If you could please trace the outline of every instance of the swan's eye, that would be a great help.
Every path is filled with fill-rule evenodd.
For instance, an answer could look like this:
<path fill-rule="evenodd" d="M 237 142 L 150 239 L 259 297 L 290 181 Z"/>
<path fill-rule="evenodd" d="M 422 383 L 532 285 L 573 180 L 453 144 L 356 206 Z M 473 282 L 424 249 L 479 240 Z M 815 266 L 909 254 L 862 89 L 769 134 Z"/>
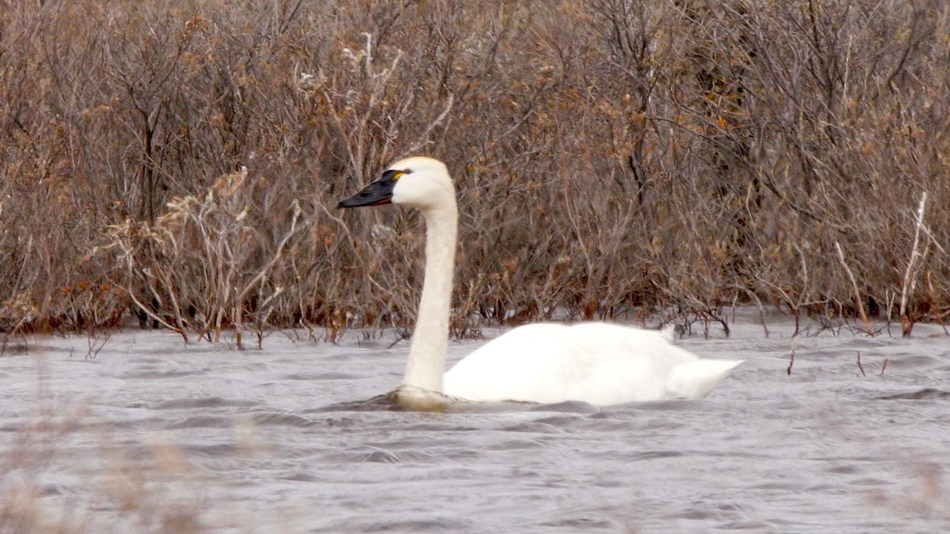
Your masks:
<path fill-rule="evenodd" d="M 398 180 L 401 177 L 406 174 L 409 174 L 413 171 L 407 170 L 391 170 L 384 171 L 382 178 L 390 180 L 394 182 Z"/>

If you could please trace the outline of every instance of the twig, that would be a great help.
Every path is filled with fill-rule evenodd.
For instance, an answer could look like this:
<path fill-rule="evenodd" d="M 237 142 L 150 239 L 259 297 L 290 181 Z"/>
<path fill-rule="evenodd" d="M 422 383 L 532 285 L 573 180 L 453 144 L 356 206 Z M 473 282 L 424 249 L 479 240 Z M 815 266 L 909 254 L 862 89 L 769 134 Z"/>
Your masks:
<path fill-rule="evenodd" d="M 736 285 L 731 286 L 742 291 L 752 300 L 756 303 L 759 312 L 760 322 L 763 328 L 765 337 L 769 338 L 769 331 L 766 322 L 766 313 L 760 298 L 751 290 L 744 286 L 736 284 Z M 733 320 L 735 323 L 735 317 L 733 314 Z M 733 305 L 733 309 L 735 309 L 735 302 Z"/>
<path fill-rule="evenodd" d="M 847 264 L 841 247 L 839 243 L 835 240 L 835 245 L 839 258 L 840 263 L 844 268 L 852 284 L 855 300 L 866 334 L 873 335 L 873 331 L 871 327 L 867 316 L 865 312 L 861 298 L 859 289 L 857 285 L 856 280 L 851 270 Z"/>
<path fill-rule="evenodd" d="M 417 151 L 425 145 L 429 143 L 428 137 L 433 129 L 443 122 L 453 107 L 454 101 L 454 95 L 449 93 L 445 107 L 438 117 L 432 122 L 428 126 L 419 138 L 420 140 L 415 144 L 410 147 L 407 153 L 412 153 Z"/>
<path fill-rule="evenodd" d="M 902 336 L 909 337 L 913 327 L 913 323 L 907 314 L 907 303 L 910 296 L 914 291 L 916 283 L 917 268 L 918 260 L 921 256 L 919 249 L 920 234 L 923 226 L 927 197 L 927 193 L 925 190 L 922 194 L 915 222 L 915 231 L 913 244 L 911 254 L 904 277 L 901 294 L 899 312 L 902 332 Z"/>
<path fill-rule="evenodd" d="M 293 206 L 294 210 L 290 228 L 277 246 L 273 256 L 265 266 L 248 282 L 240 293 L 236 297 L 236 301 L 243 301 L 257 283 L 261 281 L 281 258 L 283 250 L 290 239 L 296 235 L 298 229 L 297 224 L 301 215 L 302 211 L 298 201 L 294 199 Z"/>
<path fill-rule="evenodd" d="M 792 369 L 795 359 L 795 338 L 792 338 L 792 347 L 790 357 L 789 364 L 786 371 L 789 376 L 791 375 Z"/>
<path fill-rule="evenodd" d="M 108 331 L 104 332 L 104 339 L 98 340 L 96 337 L 96 333 L 93 328 L 90 328 L 87 333 L 87 341 L 88 349 L 84 359 L 95 359 L 99 353 L 109 340 L 111 336 Z"/>
<path fill-rule="evenodd" d="M 866 376 L 866 374 L 861 361 L 861 355 L 860 351 L 857 351 L 857 364 L 861 373 L 862 376 Z"/>
<path fill-rule="evenodd" d="M 182 336 L 186 345 L 189 341 L 187 334 L 183 328 L 179 328 L 170 324 L 164 320 L 145 306 L 135 297 L 134 293 L 130 291 L 126 291 L 126 293 L 137 306 L 147 315 L 167 328 L 177 333 Z"/>
<path fill-rule="evenodd" d="M 885 370 L 888 364 L 889 360 L 890 359 L 885 358 L 883 362 L 880 374 L 880 376 L 883 376 Z"/>

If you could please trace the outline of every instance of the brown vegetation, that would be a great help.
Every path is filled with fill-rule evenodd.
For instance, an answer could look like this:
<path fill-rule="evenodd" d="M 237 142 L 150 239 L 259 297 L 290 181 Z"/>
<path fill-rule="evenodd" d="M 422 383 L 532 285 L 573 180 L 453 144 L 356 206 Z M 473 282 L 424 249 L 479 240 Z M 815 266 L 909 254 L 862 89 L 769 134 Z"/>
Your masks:
<path fill-rule="evenodd" d="M 347 325 L 411 325 L 421 270 L 421 221 L 397 209 L 340 214 L 335 201 L 370 181 L 388 162 L 413 153 L 445 159 L 458 182 L 462 215 L 455 332 L 461 335 L 486 322 L 549 318 L 558 309 L 578 318 L 612 317 L 640 308 L 723 322 L 722 306 L 737 302 L 774 302 L 799 317 L 900 316 L 906 335 L 917 320 L 943 320 L 950 311 L 950 9 L 938 0 L 724 2 L 604 0 L 391 2 L 214 1 L 80 2 L 0 2 L 0 331 L 79 330 L 117 326 L 131 311 L 180 331 L 210 336 L 236 324 L 318 327 L 331 339 Z"/>

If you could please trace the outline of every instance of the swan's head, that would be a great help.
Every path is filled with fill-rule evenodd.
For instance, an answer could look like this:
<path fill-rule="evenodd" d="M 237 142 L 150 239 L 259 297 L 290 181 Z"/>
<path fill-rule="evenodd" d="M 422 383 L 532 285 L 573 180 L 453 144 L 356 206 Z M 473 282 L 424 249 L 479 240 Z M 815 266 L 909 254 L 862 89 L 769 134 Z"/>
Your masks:
<path fill-rule="evenodd" d="M 341 201 L 337 207 L 348 208 L 366 206 L 377 206 L 391 203 L 405 205 L 426 211 L 438 208 L 446 208 L 455 209 L 455 191 L 453 182 L 445 165 L 440 161 L 425 157 L 411 157 L 395 163 L 382 173 L 381 177 L 358 193 Z"/>

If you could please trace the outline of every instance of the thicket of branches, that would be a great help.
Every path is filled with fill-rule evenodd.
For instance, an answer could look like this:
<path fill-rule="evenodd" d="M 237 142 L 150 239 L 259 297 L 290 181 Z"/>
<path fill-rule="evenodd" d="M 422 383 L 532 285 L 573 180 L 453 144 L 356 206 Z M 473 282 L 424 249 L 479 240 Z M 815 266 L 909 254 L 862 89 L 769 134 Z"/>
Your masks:
<path fill-rule="evenodd" d="M 4 332 L 112 327 L 133 313 L 183 332 L 208 334 L 236 325 L 312 327 L 332 338 L 345 325 L 410 327 L 420 284 L 423 228 L 417 217 L 394 208 L 341 213 L 333 207 L 398 157 L 422 153 L 446 160 L 460 190 L 461 238 L 453 328 L 462 335 L 488 321 L 540 320 L 561 312 L 575 318 L 614 317 L 640 309 L 724 321 L 723 306 L 738 302 L 777 305 L 797 315 L 828 317 L 899 316 L 907 334 L 916 320 L 944 320 L 950 309 L 950 8 L 941 0 L 803 0 L 794 2 L 585 0 L 550 2 L 482 0 L 326 2 L 178 0 L 99 2 L 0 2 L 0 327 Z"/>

